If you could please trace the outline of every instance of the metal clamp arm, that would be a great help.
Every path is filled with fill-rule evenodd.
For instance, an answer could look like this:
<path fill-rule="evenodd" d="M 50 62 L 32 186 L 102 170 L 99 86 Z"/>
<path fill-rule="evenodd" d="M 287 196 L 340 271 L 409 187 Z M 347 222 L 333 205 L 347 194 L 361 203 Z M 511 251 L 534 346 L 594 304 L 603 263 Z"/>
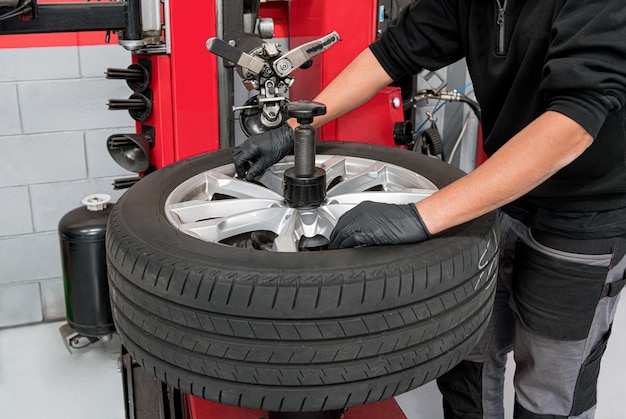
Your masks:
<path fill-rule="evenodd" d="M 256 75 L 260 74 L 262 72 L 265 62 L 263 60 L 246 53 L 222 40 L 217 38 L 211 38 L 206 41 L 206 47 L 210 52 L 223 58 L 228 61 L 230 61 Z"/>
<path fill-rule="evenodd" d="M 311 58 L 327 50 L 341 39 L 336 31 L 334 31 L 323 37 L 313 41 L 311 41 L 289 51 L 283 55 L 273 63 L 273 69 L 279 77 L 285 77 L 291 73 L 294 69 L 298 68 L 308 61 Z"/>

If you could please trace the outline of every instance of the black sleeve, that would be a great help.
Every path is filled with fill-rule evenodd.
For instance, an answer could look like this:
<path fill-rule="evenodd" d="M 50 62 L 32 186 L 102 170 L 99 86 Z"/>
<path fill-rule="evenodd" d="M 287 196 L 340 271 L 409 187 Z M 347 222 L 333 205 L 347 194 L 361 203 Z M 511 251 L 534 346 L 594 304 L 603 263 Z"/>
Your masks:
<path fill-rule="evenodd" d="M 387 29 L 376 42 L 370 45 L 370 49 L 383 67 L 392 78 L 396 80 L 407 74 L 415 74 L 423 69 L 435 70 L 450 64 L 462 58 L 463 50 L 458 31 L 456 1 L 448 0 L 417 0 L 403 10 L 397 19 L 390 23 Z"/>
<path fill-rule="evenodd" d="M 626 5 L 625 1 L 605 0 L 562 0 L 553 22 L 550 44 L 543 71 L 541 89 L 548 103 L 548 109 L 564 114 L 581 124 L 592 136 L 596 136 L 609 113 L 622 108 L 626 102 Z"/>

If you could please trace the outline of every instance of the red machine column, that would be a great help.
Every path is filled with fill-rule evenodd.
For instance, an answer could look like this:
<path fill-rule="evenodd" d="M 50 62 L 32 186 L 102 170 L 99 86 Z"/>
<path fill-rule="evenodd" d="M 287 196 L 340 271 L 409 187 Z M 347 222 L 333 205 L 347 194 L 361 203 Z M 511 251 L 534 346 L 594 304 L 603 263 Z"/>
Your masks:
<path fill-rule="evenodd" d="M 324 87 L 364 49 L 376 40 L 379 18 L 379 0 L 363 0 L 356 6 L 354 2 L 341 2 L 330 0 L 291 0 L 289 4 L 290 8 L 290 47 L 292 48 L 336 30 L 343 40 L 328 51 L 314 59 L 313 67 L 305 70 L 299 69 L 294 72 L 296 81 L 290 91 L 292 100 L 312 99 Z M 386 87 L 371 100 L 357 109 L 337 119 L 326 124 L 320 130 L 322 140 L 354 141 L 395 146 L 394 133 L 395 124 L 404 122 L 401 89 L 396 87 Z"/>
<path fill-rule="evenodd" d="M 142 124 L 155 126 L 155 143 L 151 153 L 151 162 L 158 168 L 188 157 L 219 148 L 217 65 L 216 60 L 206 51 L 205 44 L 207 39 L 216 36 L 216 9 L 214 0 L 189 0 L 184 2 L 173 1 L 169 3 L 170 44 L 171 54 L 165 55 L 134 55 L 134 62 L 144 59 L 151 63 L 152 78 L 149 87 L 152 91 L 153 99 L 153 109 L 148 119 L 142 123 L 138 123 L 138 133 L 142 130 Z"/>

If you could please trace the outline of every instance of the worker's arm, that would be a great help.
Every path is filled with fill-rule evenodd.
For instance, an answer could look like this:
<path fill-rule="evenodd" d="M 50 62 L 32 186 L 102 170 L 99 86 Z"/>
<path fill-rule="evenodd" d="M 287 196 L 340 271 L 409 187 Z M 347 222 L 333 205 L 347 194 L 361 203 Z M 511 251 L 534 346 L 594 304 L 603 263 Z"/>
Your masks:
<path fill-rule="evenodd" d="M 359 246 L 414 243 L 426 240 L 429 236 L 478 217 L 517 199 L 538 186 L 556 172 L 567 165 L 584 152 L 593 140 L 592 136 L 579 124 L 563 114 L 549 111 L 542 115 L 511 139 L 491 157 L 474 171 L 414 205 L 398 205 L 363 202 L 343 215 L 332 233 L 330 245 L 332 249 Z"/>
<path fill-rule="evenodd" d="M 428 230 L 433 234 L 475 218 L 500 207 L 522 196 L 538 186 L 556 172 L 570 163 L 583 153 L 592 144 L 593 138 L 582 126 L 566 116 L 556 112 L 547 111 L 510 140 L 485 162 L 471 173 L 437 192 L 416 205 Z"/>
<path fill-rule="evenodd" d="M 384 243 L 385 237 L 365 238 L 365 243 L 353 243 L 356 232 L 368 236 L 367 229 L 377 230 L 378 234 L 385 229 L 384 225 L 394 223 L 402 225 L 402 217 L 413 218 L 413 223 L 417 222 L 417 231 L 387 229 L 392 243 L 398 243 L 405 239 L 411 241 L 416 239 L 423 240 L 430 234 L 434 234 L 480 216 L 500 207 L 526 194 L 582 154 L 593 141 L 591 135 L 579 124 L 563 114 L 547 111 L 511 139 L 488 160 L 471 173 L 416 204 L 418 214 L 391 205 L 385 210 L 364 207 L 355 210 L 339 223 L 336 230 L 347 228 L 343 239 L 337 237 L 338 231 L 333 232 L 334 245 L 345 239 L 350 245 L 361 244 L 371 244 Z M 381 89 L 392 81 L 368 47 L 313 100 L 327 105 L 327 114 L 315 119 L 314 126 L 318 127 L 366 102 Z M 376 220 L 373 214 L 380 213 L 380 220 Z M 407 233 L 408 237 L 397 237 Z"/>
<path fill-rule="evenodd" d="M 366 48 L 338 75 L 315 97 L 314 101 L 324 104 L 327 111 L 325 115 L 316 117 L 313 124 L 316 128 L 352 110 L 368 101 L 378 92 L 393 81 L 381 66 L 369 48 Z"/>

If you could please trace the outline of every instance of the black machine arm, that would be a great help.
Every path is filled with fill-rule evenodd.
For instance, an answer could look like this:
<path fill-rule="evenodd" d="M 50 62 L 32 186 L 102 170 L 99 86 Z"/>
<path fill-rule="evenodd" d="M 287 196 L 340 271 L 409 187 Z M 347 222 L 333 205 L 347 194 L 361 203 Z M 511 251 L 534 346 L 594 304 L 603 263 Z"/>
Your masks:
<path fill-rule="evenodd" d="M 129 2 L 67 3 L 59 3 L 37 4 L 35 0 L 29 0 L 22 5 L 30 4 L 23 9 L 31 9 L 25 16 L 18 15 L 10 19 L 0 21 L 0 34 L 21 34 L 67 32 L 107 30 L 125 30 L 128 25 L 126 17 Z M 132 1 L 138 4 L 138 0 Z"/>
<path fill-rule="evenodd" d="M 150 2 L 139 0 L 122 0 L 106 2 L 79 2 L 38 4 L 36 0 L 0 0 L 0 35 L 96 31 L 117 32 L 120 38 L 120 43 L 126 48 L 132 50 L 138 49 L 150 44 L 159 43 L 154 37 L 147 37 L 142 24 L 142 8 L 154 8 L 159 7 L 159 1 Z"/>

